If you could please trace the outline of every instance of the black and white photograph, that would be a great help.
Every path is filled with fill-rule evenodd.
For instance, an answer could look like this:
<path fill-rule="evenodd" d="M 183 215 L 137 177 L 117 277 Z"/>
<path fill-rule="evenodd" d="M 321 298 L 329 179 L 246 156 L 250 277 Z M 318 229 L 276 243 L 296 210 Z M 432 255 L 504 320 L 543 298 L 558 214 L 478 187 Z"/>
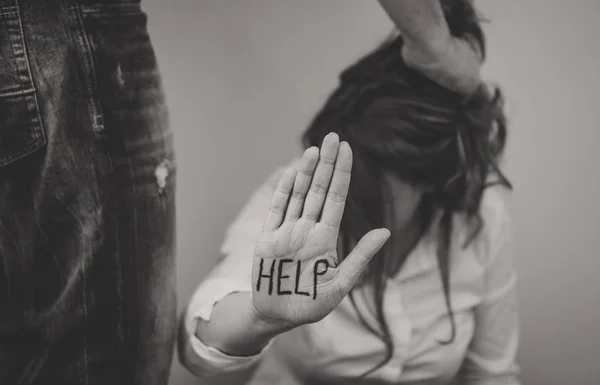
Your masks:
<path fill-rule="evenodd" d="M 600 45 L 600 0 L 0 0 L 0 385 L 600 385 Z"/>

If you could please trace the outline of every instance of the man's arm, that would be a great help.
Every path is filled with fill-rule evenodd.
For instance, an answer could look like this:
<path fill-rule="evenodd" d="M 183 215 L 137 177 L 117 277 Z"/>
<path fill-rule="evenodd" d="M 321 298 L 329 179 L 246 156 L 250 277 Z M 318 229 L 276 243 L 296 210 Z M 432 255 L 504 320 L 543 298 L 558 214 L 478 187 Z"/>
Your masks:
<path fill-rule="evenodd" d="M 440 0 L 378 0 L 381 5 L 396 25 L 404 39 L 403 55 L 407 64 L 442 85 L 457 92 L 467 95 L 471 94 L 478 86 L 480 82 L 481 55 L 467 40 L 459 39 L 452 36 L 445 19 Z"/>
<path fill-rule="evenodd" d="M 403 36 L 406 45 L 412 47 L 416 50 L 427 52 L 438 52 L 446 46 L 447 42 L 450 38 L 450 33 L 446 23 L 440 2 L 440 0 L 379 0 L 379 2 L 396 25 Z"/>

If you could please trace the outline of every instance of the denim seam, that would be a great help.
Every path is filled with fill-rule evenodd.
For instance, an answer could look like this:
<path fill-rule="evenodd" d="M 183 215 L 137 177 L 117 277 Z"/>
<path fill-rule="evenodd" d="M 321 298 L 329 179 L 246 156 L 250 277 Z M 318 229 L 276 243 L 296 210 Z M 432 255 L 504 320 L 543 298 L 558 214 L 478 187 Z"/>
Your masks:
<path fill-rule="evenodd" d="M 30 64 L 28 50 L 28 46 L 24 34 L 19 5 L 19 0 L 15 0 L 18 14 L 17 21 L 19 25 L 19 30 L 21 41 L 23 48 L 23 53 L 28 79 L 30 83 L 28 88 L 32 89 L 33 91 L 32 95 L 27 95 L 26 98 L 30 111 L 33 110 L 35 116 L 32 117 L 31 122 L 39 128 L 39 130 L 33 130 L 36 138 L 46 141 L 44 125 L 41 118 L 38 100 L 37 97 L 37 91 L 33 77 Z"/>
<path fill-rule="evenodd" d="M 91 114 L 93 130 L 96 134 L 101 135 L 104 131 L 104 121 L 102 109 L 97 97 L 97 78 L 93 60 L 91 44 L 85 31 L 85 27 L 82 18 L 81 6 L 75 5 L 71 5 L 71 11 L 79 29 L 76 38 L 79 49 L 79 57 L 84 74 L 85 85 L 87 91 L 88 105 Z"/>
<path fill-rule="evenodd" d="M 69 9 L 74 22 L 75 22 L 77 29 L 74 33 L 77 46 L 78 55 L 82 69 L 86 93 L 87 102 L 93 131 L 96 136 L 101 137 L 105 134 L 104 118 L 101 105 L 98 98 L 98 89 L 97 78 L 91 43 L 87 34 L 83 20 L 81 8 L 79 4 L 74 4 Z M 81 272 L 83 290 L 82 291 L 83 309 L 86 325 L 88 316 L 87 299 L 87 287 L 86 262 L 83 261 L 80 272 Z M 83 338 L 84 381 L 86 385 L 89 383 L 88 372 L 87 331 L 83 331 Z"/>

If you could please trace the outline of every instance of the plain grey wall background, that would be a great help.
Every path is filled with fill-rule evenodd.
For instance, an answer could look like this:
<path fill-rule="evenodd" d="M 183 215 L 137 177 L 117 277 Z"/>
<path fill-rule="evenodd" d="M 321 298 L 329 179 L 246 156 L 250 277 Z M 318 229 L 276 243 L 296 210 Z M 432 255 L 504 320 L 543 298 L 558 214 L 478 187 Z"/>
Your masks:
<path fill-rule="evenodd" d="M 144 0 L 169 102 L 178 153 L 178 283 L 180 309 L 215 262 L 225 228 L 255 188 L 275 168 L 300 151 L 299 135 L 337 80 L 336 75 L 346 65 L 379 42 L 390 30 L 391 24 L 374 0 Z M 480 9 L 492 22 L 486 25 L 490 52 L 484 75 L 502 85 L 509 99 L 511 124 L 506 169 L 515 186 L 512 204 L 519 240 L 521 309 L 523 329 L 521 354 L 524 384 L 564 385 L 600 385 L 600 204 L 600 152 L 596 151 L 600 141 L 600 45 L 596 39 L 600 34 L 600 0 L 477 0 Z M 171 385 L 199 384 L 175 362 Z"/>

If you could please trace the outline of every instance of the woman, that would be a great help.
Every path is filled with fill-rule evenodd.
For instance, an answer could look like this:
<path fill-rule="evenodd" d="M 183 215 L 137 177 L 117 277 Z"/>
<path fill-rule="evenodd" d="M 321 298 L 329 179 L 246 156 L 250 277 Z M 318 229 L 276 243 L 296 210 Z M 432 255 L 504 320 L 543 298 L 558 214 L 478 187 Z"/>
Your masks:
<path fill-rule="evenodd" d="M 306 150 L 302 158 L 276 173 L 256 191 L 229 230 L 221 250 L 226 257 L 197 289 L 188 307 L 180 343 L 181 359 L 192 372 L 203 376 L 230 373 L 259 365 L 251 384 L 364 383 L 438 384 L 519 384 L 516 356 L 518 337 L 514 264 L 511 249 L 510 220 L 501 196 L 509 183 L 497 167 L 505 145 L 506 130 L 500 93 L 481 86 L 466 100 L 410 68 L 403 57 L 403 37 L 396 36 L 343 72 L 340 84 L 304 134 Z M 444 12 L 452 35 L 475 41 L 484 56 L 484 38 L 471 4 L 458 0 Z"/>

